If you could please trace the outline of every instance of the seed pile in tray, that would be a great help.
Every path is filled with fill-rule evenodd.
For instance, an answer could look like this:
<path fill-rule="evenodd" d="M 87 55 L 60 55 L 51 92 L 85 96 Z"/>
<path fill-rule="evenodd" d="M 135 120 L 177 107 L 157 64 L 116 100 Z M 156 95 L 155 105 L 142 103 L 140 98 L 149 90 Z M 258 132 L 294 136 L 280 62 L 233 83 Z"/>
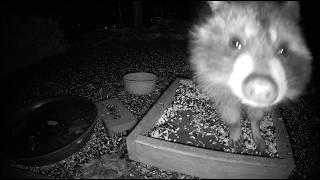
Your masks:
<path fill-rule="evenodd" d="M 152 130 L 146 134 L 146 136 L 183 144 L 226 152 L 235 152 L 234 149 L 229 146 L 229 130 L 228 128 L 217 114 L 214 103 L 205 95 L 200 92 L 192 81 L 185 80 L 181 80 L 179 86 L 176 90 L 176 92 L 173 103 L 164 112 Z M 275 158 L 279 157 L 276 144 L 275 131 L 271 114 L 268 113 L 261 122 L 260 128 L 260 132 L 266 143 L 266 152 L 263 156 L 267 156 Z M 262 154 L 257 150 L 253 140 L 250 125 L 250 121 L 246 118 L 241 118 L 241 127 L 243 139 L 245 147 L 241 147 L 241 154 L 254 155 L 262 156 Z"/>

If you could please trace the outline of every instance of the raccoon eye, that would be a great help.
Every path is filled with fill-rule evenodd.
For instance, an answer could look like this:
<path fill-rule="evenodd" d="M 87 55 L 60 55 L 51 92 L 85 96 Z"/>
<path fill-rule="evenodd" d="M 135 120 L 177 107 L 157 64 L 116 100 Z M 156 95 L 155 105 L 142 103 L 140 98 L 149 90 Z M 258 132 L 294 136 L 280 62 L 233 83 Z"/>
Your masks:
<path fill-rule="evenodd" d="M 235 37 L 233 37 L 230 42 L 230 44 L 231 48 L 239 50 L 242 48 L 242 43 L 239 38 Z"/>
<path fill-rule="evenodd" d="M 281 56 L 286 57 L 289 55 L 288 48 L 286 44 L 282 44 L 281 47 L 280 45 L 277 51 L 277 54 Z"/>

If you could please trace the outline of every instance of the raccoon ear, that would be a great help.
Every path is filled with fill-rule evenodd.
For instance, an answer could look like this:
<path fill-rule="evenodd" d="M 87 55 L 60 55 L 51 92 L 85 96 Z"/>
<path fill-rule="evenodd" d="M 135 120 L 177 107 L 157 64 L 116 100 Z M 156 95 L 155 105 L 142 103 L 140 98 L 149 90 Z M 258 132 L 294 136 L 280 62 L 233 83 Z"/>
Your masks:
<path fill-rule="evenodd" d="M 208 3 L 212 11 L 214 11 L 218 9 L 224 5 L 225 3 L 226 5 L 226 1 L 208 1 Z"/>
<path fill-rule="evenodd" d="M 283 6 L 285 11 L 289 13 L 294 19 L 299 20 L 300 18 L 300 5 L 299 1 L 286 1 L 285 3 L 284 1 L 284 6 Z"/>

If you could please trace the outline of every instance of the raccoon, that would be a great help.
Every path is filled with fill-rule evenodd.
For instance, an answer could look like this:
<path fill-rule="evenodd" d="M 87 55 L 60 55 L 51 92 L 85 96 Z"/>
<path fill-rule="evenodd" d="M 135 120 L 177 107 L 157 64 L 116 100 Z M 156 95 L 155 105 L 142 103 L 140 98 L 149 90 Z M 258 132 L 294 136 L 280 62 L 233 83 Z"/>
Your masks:
<path fill-rule="evenodd" d="M 223 120 L 230 130 L 230 146 L 237 150 L 243 145 L 241 133 L 240 120 L 241 116 L 246 115 L 250 119 L 253 136 L 257 149 L 263 153 L 265 150 L 265 144 L 259 129 L 260 121 L 268 111 L 270 111 L 278 104 L 290 100 L 296 100 L 299 95 L 301 95 L 310 79 L 312 67 L 312 56 L 304 39 L 300 25 L 300 2 L 227 2 L 219 1 L 207 3 L 210 12 L 203 21 L 194 25 L 190 32 L 190 64 L 194 75 L 194 79 L 200 90 L 208 95 L 216 104 L 218 112 Z"/>

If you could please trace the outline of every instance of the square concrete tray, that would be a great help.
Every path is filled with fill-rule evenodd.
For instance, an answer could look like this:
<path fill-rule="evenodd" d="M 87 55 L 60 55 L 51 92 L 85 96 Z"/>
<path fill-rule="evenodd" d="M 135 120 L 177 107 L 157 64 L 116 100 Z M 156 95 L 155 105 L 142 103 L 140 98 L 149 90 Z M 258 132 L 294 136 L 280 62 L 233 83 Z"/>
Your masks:
<path fill-rule="evenodd" d="M 273 158 L 245 155 L 231 153 L 200 148 L 153 138 L 145 136 L 155 125 L 167 107 L 169 107 L 175 96 L 175 91 L 178 87 L 182 78 L 177 78 L 169 87 L 129 135 L 127 138 L 127 147 L 130 159 L 168 170 L 174 171 L 202 178 L 287 178 L 290 174 L 295 166 L 291 147 L 286 129 L 284 124 L 279 117 L 279 112 L 275 110 L 272 114 L 276 133 L 276 141 L 279 154 L 279 158 Z"/>

